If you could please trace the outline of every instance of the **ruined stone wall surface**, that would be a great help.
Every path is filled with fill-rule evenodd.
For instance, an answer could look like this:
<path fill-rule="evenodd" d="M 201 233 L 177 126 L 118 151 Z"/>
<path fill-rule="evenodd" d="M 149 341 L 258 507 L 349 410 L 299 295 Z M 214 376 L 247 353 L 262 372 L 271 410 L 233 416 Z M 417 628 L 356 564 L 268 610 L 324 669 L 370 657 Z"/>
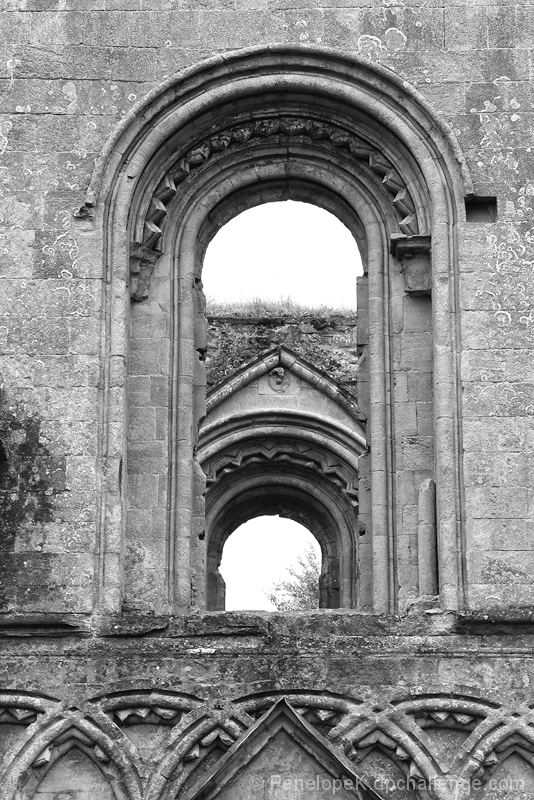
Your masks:
<path fill-rule="evenodd" d="M 533 678 L 531 620 L 517 621 L 518 610 L 534 600 L 534 493 L 533 309 L 534 175 L 531 61 L 534 44 L 534 5 L 509 2 L 397 3 L 392 0 L 307 0 L 0 0 L 1 104 L 0 117 L 0 332 L 2 387 L 0 414 L 0 494 L 1 626 L 10 636 L 0 640 L 1 706 L 25 711 L 45 695 L 43 710 L 62 702 L 89 715 L 88 699 L 117 692 L 158 690 L 226 700 L 247 694 L 303 688 L 364 698 L 369 720 L 379 705 L 406 698 L 438 696 L 430 710 L 439 717 L 442 700 L 479 724 L 486 713 L 500 729 L 529 728 Z M 344 615 L 276 622 L 262 617 L 246 625 L 229 616 L 139 619 L 90 617 L 103 571 L 99 533 L 102 514 L 100 483 L 104 469 L 98 432 L 101 424 L 103 292 L 108 276 L 99 235 L 73 214 L 82 206 L 93 166 L 106 141 L 133 105 L 161 82 L 208 57 L 238 48 L 275 43 L 327 47 L 381 64 L 412 85 L 454 131 L 472 174 L 476 195 L 497 197 L 498 221 L 458 220 L 458 284 L 450 285 L 462 311 L 456 323 L 463 415 L 457 431 L 464 454 L 460 479 L 467 513 L 464 547 L 468 607 L 477 610 L 476 637 L 467 623 L 437 614 L 438 632 L 427 620 L 408 629 L 377 620 L 371 636 L 346 623 Z M 120 419 L 107 419 L 107 459 L 118 461 L 123 449 Z M 122 566 L 118 555 L 104 564 L 108 581 L 120 583 Z M 111 391 L 124 380 L 124 362 L 112 363 Z M 430 744 L 418 735 L 419 768 Z M 496 757 L 491 742 L 473 763 Z M 7 744 L 6 765 L 13 763 L 18 745 Z M 118 468 L 110 490 L 119 493 L 122 474 Z M 467 714 L 465 697 L 481 703 Z M 461 756 L 474 752 L 476 736 Z M 101 723 L 112 740 L 117 732 Z M 25 716 L 11 716 L 8 727 Z M 508 716 L 522 707 L 515 722 Z"/>
<path fill-rule="evenodd" d="M 94 163 L 107 138 L 135 102 L 165 79 L 209 56 L 245 46 L 278 43 L 326 46 L 382 64 L 410 83 L 454 129 L 472 172 L 476 194 L 498 196 L 498 223 L 462 223 L 459 243 L 461 319 L 459 323 L 463 388 L 464 483 L 467 513 L 469 601 L 474 607 L 506 600 L 517 605 L 532 602 L 531 576 L 534 559 L 530 536 L 533 510 L 528 475 L 532 473 L 532 195 L 532 134 L 530 64 L 534 11 L 530 4 L 466 2 L 454 4 L 374 2 L 331 4 L 277 0 L 228 0 L 187 3 L 175 0 L 95 1 L 5 0 L 1 8 L 2 66 L 1 166 L 2 174 L 2 347 L 4 449 L 11 466 L 2 477 L 3 549 L 11 554 L 4 609 L 89 611 L 92 605 L 93 558 L 100 470 L 95 432 L 99 419 L 101 309 L 103 269 L 96 252 L 98 233 L 87 236 L 72 214 L 81 205 Z"/>
<path fill-rule="evenodd" d="M 208 314 L 208 334 L 206 360 L 208 390 L 230 375 L 233 371 L 272 347 L 283 344 L 324 372 L 346 391 L 357 398 L 358 356 L 355 316 L 317 313 L 300 316 L 241 317 L 237 315 L 212 315 Z"/>

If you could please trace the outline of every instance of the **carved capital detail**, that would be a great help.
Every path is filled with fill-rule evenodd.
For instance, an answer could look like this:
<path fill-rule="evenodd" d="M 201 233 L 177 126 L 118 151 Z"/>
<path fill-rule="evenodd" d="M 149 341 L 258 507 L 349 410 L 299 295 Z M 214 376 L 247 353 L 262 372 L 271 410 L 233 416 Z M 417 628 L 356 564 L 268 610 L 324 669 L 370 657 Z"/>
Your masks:
<path fill-rule="evenodd" d="M 416 235 L 410 236 L 402 234 L 394 234 L 391 238 L 390 253 L 400 262 L 400 266 L 405 278 L 407 293 L 413 296 L 431 296 L 431 237 L 427 235 Z"/>
<path fill-rule="evenodd" d="M 146 299 L 148 295 L 152 276 L 155 266 L 161 255 L 159 251 L 152 250 L 146 245 L 133 245 L 130 257 L 130 293 L 131 299 L 138 302 Z"/>

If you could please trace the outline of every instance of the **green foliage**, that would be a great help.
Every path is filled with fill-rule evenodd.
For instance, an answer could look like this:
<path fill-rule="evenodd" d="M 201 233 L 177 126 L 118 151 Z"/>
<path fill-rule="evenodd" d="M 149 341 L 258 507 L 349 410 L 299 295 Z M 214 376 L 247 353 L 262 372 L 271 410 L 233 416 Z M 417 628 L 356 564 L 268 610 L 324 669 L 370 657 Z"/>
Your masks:
<path fill-rule="evenodd" d="M 288 568 L 289 578 L 275 583 L 267 594 L 268 600 L 280 611 L 289 611 L 312 610 L 319 608 L 319 581 L 321 565 L 314 549 L 310 545 L 306 550 L 304 555 L 298 558 L 297 566 Z"/>

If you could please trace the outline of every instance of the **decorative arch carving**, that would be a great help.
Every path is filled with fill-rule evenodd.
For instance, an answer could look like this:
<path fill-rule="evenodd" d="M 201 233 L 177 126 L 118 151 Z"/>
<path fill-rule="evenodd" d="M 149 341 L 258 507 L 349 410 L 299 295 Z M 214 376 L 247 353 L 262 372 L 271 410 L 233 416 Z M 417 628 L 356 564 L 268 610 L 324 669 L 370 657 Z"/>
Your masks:
<path fill-rule="evenodd" d="M 206 475 L 207 602 L 211 610 L 224 610 L 224 582 L 218 570 L 226 540 L 240 524 L 261 514 L 278 514 L 302 523 L 317 539 L 322 549 L 322 570 L 319 590 L 321 607 L 353 606 L 356 602 L 357 568 L 358 456 L 365 450 L 365 436 L 358 419 L 359 412 L 355 402 L 329 378 L 306 362 L 286 347 L 277 347 L 244 366 L 207 394 L 207 418 L 200 431 L 198 457 Z M 277 408 L 278 398 L 297 380 L 307 385 L 307 394 L 301 394 L 297 407 Z M 257 396 L 258 407 L 254 407 L 248 392 L 261 378 L 272 394 Z M 323 397 L 320 414 L 313 411 L 320 401 Z"/>
<path fill-rule="evenodd" d="M 250 120 L 214 133 L 193 145 L 185 154 L 180 154 L 153 192 L 143 221 L 139 221 L 136 231 L 137 240 L 132 249 L 130 268 L 130 289 L 132 300 L 141 301 L 148 297 L 150 281 L 157 259 L 162 252 L 159 248 L 168 216 L 168 209 L 178 191 L 178 185 L 219 153 L 244 146 L 257 147 L 275 137 L 281 145 L 295 143 L 311 143 L 316 147 L 334 148 L 348 158 L 358 162 L 382 185 L 390 199 L 396 215 L 400 232 L 408 236 L 417 235 L 419 228 L 415 202 L 411 195 L 409 186 L 395 168 L 392 162 L 371 144 L 339 126 L 330 124 L 326 121 L 298 116 L 271 116 L 259 119 L 255 116 Z"/>
<path fill-rule="evenodd" d="M 3 777 L 5 789 L 1 795 L 2 800 L 13 800 L 17 797 L 32 799 L 36 789 L 52 766 L 73 748 L 78 748 L 99 770 L 107 781 L 117 800 L 141 800 L 141 788 L 138 774 L 130 759 L 120 745 L 78 711 L 72 710 L 53 717 L 26 742 L 13 761 L 6 770 Z"/>
<path fill-rule="evenodd" d="M 360 463 L 362 546 L 372 567 L 361 580 L 365 607 L 383 613 L 396 611 L 418 596 L 418 576 L 402 548 L 420 532 L 405 530 L 397 485 L 405 467 L 400 457 L 403 429 L 393 374 L 411 369 L 410 359 L 395 351 L 390 310 L 392 298 L 412 292 L 411 302 L 423 303 L 427 329 L 423 347 L 434 374 L 432 435 L 421 445 L 412 474 L 436 479 L 441 602 L 454 609 L 462 597 L 464 568 L 462 499 L 458 484 L 460 449 L 459 387 L 456 362 L 455 223 L 464 211 L 464 196 L 472 192 L 469 175 L 454 136 L 434 115 L 418 94 L 381 67 L 318 49 L 277 47 L 263 50 L 257 48 L 212 59 L 160 87 L 129 114 L 98 161 L 79 221 L 83 229 L 104 226 L 104 263 L 111 265 L 105 311 L 108 321 L 103 449 L 107 471 L 100 546 L 101 604 L 117 611 L 122 588 L 105 566 L 121 559 L 126 518 L 119 476 L 124 457 L 116 421 L 141 415 L 146 406 L 134 407 L 121 373 L 128 358 L 127 336 L 123 326 L 130 291 L 126 281 L 132 256 L 133 294 L 148 301 L 130 308 L 130 322 L 139 331 L 153 330 L 151 322 L 162 319 L 157 340 L 146 346 L 160 371 L 148 394 L 160 396 L 162 412 L 154 423 L 164 432 L 151 448 L 135 439 L 125 463 L 149 465 L 162 506 L 152 506 L 154 568 L 144 588 L 146 607 L 160 611 L 185 610 L 198 603 L 204 527 L 202 472 L 192 459 L 197 443 L 197 428 L 205 414 L 205 379 L 202 359 L 206 341 L 200 273 L 204 249 L 220 224 L 238 211 L 277 196 L 298 197 L 327 206 L 355 232 L 367 255 L 366 276 L 360 283 L 361 319 L 367 310 L 374 324 L 361 331 L 361 344 L 371 368 L 362 377 L 361 415 L 370 421 L 370 452 Z M 421 242 L 405 240 L 401 256 L 398 237 L 431 237 L 433 308 L 427 300 L 428 286 L 409 285 L 407 258 Z M 127 530 L 135 561 L 140 561 L 135 531 Z M 145 473 L 133 471 L 129 483 L 146 485 Z M 130 350 L 130 369 L 140 351 L 137 343 Z M 418 257 L 429 259 L 428 239 Z M 419 526 L 429 532 L 432 515 Z M 439 346 L 441 359 L 432 359 Z"/>
<path fill-rule="evenodd" d="M 429 796 L 442 800 L 450 797 L 451 788 L 460 787 L 458 798 L 475 777 L 486 787 L 509 757 L 518 756 L 527 764 L 534 765 L 534 710 L 525 706 L 504 705 L 475 696 L 447 693 L 410 696 L 408 688 L 377 701 L 303 687 L 291 687 L 233 698 L 223 696 L 216 690 L 212 699 L 157 688 L 111 693 L 66 710 L 57 700 L 7 691 L 0 699 L 3 708 L 18 708 L 37 713 L 37 718 L 27 726 L 22 742 L 6 759 L 5 770 L 0 779 L 0 800 L 12 800 L 22 791 L 21 797 L 32 797 L 32 789 L 53 765 L 73 748 L 78 748 L 107 778 L 118 798 L 160 800 L 194 794 L 201 778 L 234 751 L 250 730 L 284 698 L 305 725 L 311 728 L 360 775 L 362 759 L 374 750 L 393 762 L 402 774 L 427 788 Z M 444 760 L 427 734 L 429 724 L 457 726 L 468 735 L 452 760 Z M 163 732 L 158 745 L 146 759 L 123 733 L 135 718 L 147 728 L 157 727 Z"/>
<path fill-rule="evenodd" d="M 516 752 L 527 764 L 534 767 L 534 715 L 523 710 L 523 714 L 511 713 L 512 709 L 502 708 L 491 716 L 473 732 L 464 745 L 463 757 L 458 759 L 454 766 L 460 775 L 464 787 L 468 787 L 473 779 L 479 779 L 483 784 L 487 782 L 493 772 Z"/>

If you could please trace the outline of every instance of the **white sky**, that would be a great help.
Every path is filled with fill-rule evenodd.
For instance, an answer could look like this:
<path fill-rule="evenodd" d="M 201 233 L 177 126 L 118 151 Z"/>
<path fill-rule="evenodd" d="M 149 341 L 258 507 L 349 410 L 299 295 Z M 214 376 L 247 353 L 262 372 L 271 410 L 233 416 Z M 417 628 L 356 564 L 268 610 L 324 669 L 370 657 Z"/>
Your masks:
<path fill-rule="evenodd" d="M 205 295 L 219 301 L 249 300 L 257 297 L 274 300 L 290 298 L 303 305 L 319 305 L 356 308 L 356 276 L 362 273 L 359 252 L 352 234 L 336 217 L 321 208 L 302 202 L 286 201 L 266 204 L 249 209 L 231 220 L 217 233 L 207 249 L 202 275 Z"/>
<path fill-rule="evenodd" d="M 221 302 L 248 300 L 256 298 L 276 300 L 289 298 L 302 305 L 356 308 L 356 276 L 362 274 L 361 259 L 354 239 L 346 227 L 333 215 L 315 206 L 299 202 L 286 201 L 266 204 L 248 210 L 231 220 L 216 235 L 206 251 L 202 278 L 206 296 Z M 321 555 L 317 541 L 304 527 L 293 521 L 274 516 L 256 518 L 237 529 L 229 538 L 224 548 L 221 571 L 226 583 L 226 609 L 273 610 L 265 595 L 273 583 L 287 578 L 287 567 L 294 565 L 311 543 Z"/>
<path fill-rule="evenodd" d="M 265 592 L 269 591 L 273 582 L 285 579 L 287 568 L 297 563 L 299 556 L 304 554 L 308 547 L 312 546 L 320 560 L 320 549 L 316 540 L 308 530 L 298 523 L 276 516 L 263 516 L 250 521 L 240 526 L 229 538 L 224 548 L 220 570 L 226 582 L 226 610 L 246 609 L 265 610 L 275 610 L 266 597 Z"/>

